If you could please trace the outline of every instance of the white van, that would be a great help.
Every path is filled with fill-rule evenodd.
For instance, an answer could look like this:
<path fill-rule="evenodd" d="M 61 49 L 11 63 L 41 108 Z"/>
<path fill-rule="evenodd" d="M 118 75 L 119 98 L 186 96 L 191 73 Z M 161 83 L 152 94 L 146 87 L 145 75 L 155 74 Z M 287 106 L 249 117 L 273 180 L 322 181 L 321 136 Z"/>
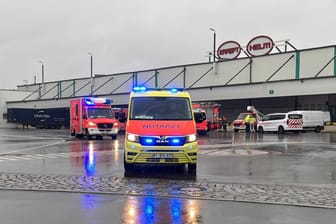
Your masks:
<path fill-rule="evenodd" d="M 316 131 L 314 132 L 318 133 L 322 130 L 324 130 L 325 114 L 325 112 L 321 111 L 310 111 L 306 110 L 308 111 L 292 111 L 289 113 L 300 114 L 302 115 L 303 123 L 303 129 L 304 131 L 309 130 Z"/>
<path fill-rule="evenodd" d="M 298 132 L 303 130 L 302 125 L 302 115 L 289 112 L 290 113 L 274 113 L 265 115 L 258 123 L 257 126 L 257 130 L 259 133 L 268 132 L 276 132 L 279 134 L 283 134 L 283 133 L 291 131 Z"/>

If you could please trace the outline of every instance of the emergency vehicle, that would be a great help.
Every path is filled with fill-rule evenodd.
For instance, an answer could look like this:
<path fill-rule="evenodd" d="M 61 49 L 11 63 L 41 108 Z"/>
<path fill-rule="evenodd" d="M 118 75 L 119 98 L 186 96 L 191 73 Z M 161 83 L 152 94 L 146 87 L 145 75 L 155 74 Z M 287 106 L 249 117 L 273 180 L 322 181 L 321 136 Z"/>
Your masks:
<path fill-rule="evenodd" d="M 208 131 L 208 123 L 206 113 L 207 112 L 203 109 L 197 108 L 196 110 L 194 107 L 193 111 L 196 124 L 197 133 L 200 134 L 206 134 Z"/>
<path fill-rule="evenodd" d="M 247 106 L 247 111 L 245 112 L 240 113 L 237 117 L 232 123 L 232 127 L 234 131 L 234 132 L 238 132 L 240 130 L 246 130 L 245 117 L 248 115 L 252 115 L 255 119 L 256 117 L 255 130 L 257 130 L 257 125 L 259 120 L 263 118 L 265 115 L 259 111 L 253 106 Z"/>
<path fill-rule="evenodd" d="M 188 165 L 188 172 L 196 173 L 198 146 L 196 134 L 196 127 L 193 115 L 191 100 L 189 93 L 181 89 L 148 89 L 142 86 L 134 88 L 130 95 L 128 113 L 128 118 L 126 124 L 125 143 L 124 166 L 126 172 L 133 169 L 136 164 L 146 164 L 165 165 L 169 164 L 176 165 Z"/>
<path fill-rule="evenodd" d="M 128 109 L 126 108 L 120 108 L 112 107 L 112 110 L 113 114 L 115 117 L 117 121 L 118 125 L 119 131 L 125 132 L 126 121 L 127 119 Z"/>
<path fill-rule="evenodd" d="M 192 106 L 194 110 L 196 109 L 200 109 L 205 112 L 206 115 L 207 131 L 220 129 L 219 109 L 219 108 L 221 105 L 217 103 L 213 102 L 201 102 L 199 103 L 193 103 Z M 196 123 L 196 127 L 197 126 L 202 130 L 204 130 L 204 123 L 206 122 L 198 123 L 197 124 L 197 120 L 195 116 Z"/>
<path fill-rule="evenodd" d="M 70 132 L 72 136 L 81 137 L 86 136 L 89 140 L 93 135 L 97 139 L 101 139 L 105 136 L 110 136 L 114 139 L 116 139 L 119 131 L 117 122 L 112 113 L 111 106 L 111 99 L 106 98 L 82 97 L 84 98 L 70 99 Z"/>

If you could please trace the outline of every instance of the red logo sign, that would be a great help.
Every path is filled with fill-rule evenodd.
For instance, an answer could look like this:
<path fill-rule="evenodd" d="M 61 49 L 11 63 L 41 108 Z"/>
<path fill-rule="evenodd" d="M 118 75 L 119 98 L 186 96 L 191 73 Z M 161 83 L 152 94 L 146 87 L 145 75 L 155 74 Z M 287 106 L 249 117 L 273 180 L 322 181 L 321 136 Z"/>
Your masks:
<path fill-rule="evenodd" d="M 219 46 L 218 51 L 217 49 L 217 54 L 218 58 L 223 59 L 233 59 L 237 58 L 240 54 L 241 50 L 241 48 L 240 44 L 234 41 L 227 41 L 225 42 Z"/>
<path fill-rule="evenodd" d="M 272 50 L 274 46 L 274 42 L 273 41 L 270 37 L 266 36 L 258 36 L 249 41 L 249 42 L 247 45 L 246 49 L 248 53 L 252 56 L 257 56 L 269 54 Z"/>

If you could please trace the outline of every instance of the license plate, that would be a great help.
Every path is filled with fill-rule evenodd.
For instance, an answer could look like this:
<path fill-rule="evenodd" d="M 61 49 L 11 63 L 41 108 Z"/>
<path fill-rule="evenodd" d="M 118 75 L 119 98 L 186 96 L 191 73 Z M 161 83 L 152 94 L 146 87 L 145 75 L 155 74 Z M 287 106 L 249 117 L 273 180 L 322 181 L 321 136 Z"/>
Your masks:
<path fill-rule="evenodd" d="M 152 154 L 152 158 L 173 158 L 173 154 Z"/>

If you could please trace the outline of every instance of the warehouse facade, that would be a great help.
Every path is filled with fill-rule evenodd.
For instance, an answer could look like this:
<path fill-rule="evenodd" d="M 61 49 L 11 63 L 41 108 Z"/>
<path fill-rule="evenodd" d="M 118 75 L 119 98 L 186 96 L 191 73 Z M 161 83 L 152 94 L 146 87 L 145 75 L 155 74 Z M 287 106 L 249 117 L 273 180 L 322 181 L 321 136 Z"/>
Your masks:
<path fill-rule="evenodd" d="M 336 46 L 326 46 L 317 48 L 280 52 L 259 56 L 248 56 L 234 59 L 203 63 L 183 65 L 117 74 L 95 74 L 93 78 L 72 79 L 18 86 L 17 91 L 28 93 L 24 97 L 6 102 L 5 108 L 35 108 L 39 109 L 50 108 L 63 108 L 68 107 L 71 98 L 86 96 L 97 96 L 110 97 L 116 107 L 125 107 L 128 103 L 129 94 L 133 87 L 141 85 L 156 88 L 170 88 L 175 87 L 188 89 L 194 102 L 214 102 L 220 104 L 220 113 L 232 121 L 239 112 L 246 110 L 247 105 L 253 105 L 263 113 L 280 112 L 286 112 L 292 110 L 318 110 L 329 111 L 332 122 L 336 120 Z"/>

